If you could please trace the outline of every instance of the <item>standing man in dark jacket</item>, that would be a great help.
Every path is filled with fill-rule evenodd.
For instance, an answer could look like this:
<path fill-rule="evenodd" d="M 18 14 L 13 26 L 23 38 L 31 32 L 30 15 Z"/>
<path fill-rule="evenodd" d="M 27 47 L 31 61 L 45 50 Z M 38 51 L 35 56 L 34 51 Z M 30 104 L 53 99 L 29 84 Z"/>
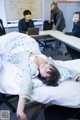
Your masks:
<path fill-rule="evenodd" d="M 32 19 L 31 21 L 31 11 L 30 10 L 26 10 L 23 12 L 24 18 L 20 20 L 18 26 L 19 32 L 27 34 L 28 28 L 30 28 L 34 27 L 34 23 Z"/>
<path fill-rule="evenodd" d="M 51 5 L 51 18 L 49 22 L 49 23 L 53 22 L 53 29 L 60 30 L 58 31 L 63 31 L 63 29 L 64 29 L 66 25 L 65 24 L 65 20 L 63 14 L 63 13 L 58 7 L 57 3 L 53 2 Z"/>

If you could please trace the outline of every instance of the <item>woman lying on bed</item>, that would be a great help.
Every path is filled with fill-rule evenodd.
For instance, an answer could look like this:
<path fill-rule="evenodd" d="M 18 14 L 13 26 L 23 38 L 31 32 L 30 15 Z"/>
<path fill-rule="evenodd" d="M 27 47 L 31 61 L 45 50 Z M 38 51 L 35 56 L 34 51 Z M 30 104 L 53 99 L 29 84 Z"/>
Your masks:
<path fill-rule="evenodd" d="M 52 86 L 56 86 L 65 79 L 72 78 L 77 74 L 77 77 L 75 77 L 76 80 L 78 78 L 80 81 L 80 78 L 77 73 L 77 71 L 73 70 L 68 70 L 62 66 L 59 65 L 55 63 L 55 61 L 42 54 L 41 53 L 39 49 L 38 43 L 32 38 L 28 36 L 21 33 L 13 32 L 14 33 L 10 33 L 0 38 L 0 40 L 4 38 L 5 36 L 6 41 L 7 41 L 4 47 L 1 47 L 0 62 L 0 70 L 1 72 L 4 68 L 3 67 L 3 62 L 6 61 L 10 62 L 10 63 L 15 65 L 18 69 L 16 73 L 16 80 L 19 86 L 20 90 L 19 94 L 19 98 L 17 110 L 17 116 L 19 120 L 27 120 L 27 116 L 25 115 L 24 110 L 26 99 L 27 98 L 29 98 L 29 96 L 32 92 L 32 82 L 31 78 L 33 78 L 37 76 L 39 76 L 44 84 Z"/>
<path fill-rule="evenodd" d="M 40 76 L 38 77 L 42 78 L 42 82 L 47 85 L 52 86 L 57 86 L 59 81 L 58 81 L 61 76 L 61 81 L 64 75 L 64 79 L 66 79 L 70 77 L 72 78 L 74 76 L 71 74 L 69 74 L 66 68 L 59 68 L 57 67 L 61 67 L 56 65 L 53 66 L 53 64 L 49 64 L 49 60 L 51 63 L 51 60 L 46 57 L 46 56 L 42 54 L 38 55 L 36 54 L 30 53 L 29 57 L 29 61 L 30 73 L 31 71 L 30 76 L 33 78 L 37 76 Z M 27 118 L 26 117 L 24 113 L 25 100 L 26 96 L 26 95 L 23 95 L 24 93 L 20 95 L 19 104 L 18 102 L 17 114 L 18 118 L 22 118 L 21 120 L 25 120 L 23 118 Z M 25 66 L 26 65 L 25 60 L 24 62 L 24 56 L 26 57 L 27 52 L 24 53 L 26 54 L 22 53 L 18 54 L 23 58 L 23 60 L 21 59 L 19 60 L 21 60 L 22 68 L 23 70 L 27 66 Z M 28 85 L 28 87 L 32 87 L 31 86 L 32 83 L 29 81 L 31 79 L 27 79 L 27 82 L 30 83 L 30 86 L 28 83 L 27 85 L 26 83 L 26 88 L 27 86 Z M 29 95 L 29 94 L 27 90 L 26 89 L 27 93 L 28 97 Z M 22 60 L 23 62 L 23 64 L 22 65 Z M 23 65 L 24 64 L 24 66 L 24 67 L 23 69 Z M 18 57 L 18 56 L 19 55 L 15 56 Z M 28 91 L 30 92 L 32 90 Z M 25 85 L 25 80 L 24 83 Z M 21 86 L 24 87 L 25 87 L 25 86 Z M 66 71 L 66 75 L 65 73 Z M 30 88 L 28 89 L 32 89 Z M 77 77 L 76 78 L 77 80 Z"/>

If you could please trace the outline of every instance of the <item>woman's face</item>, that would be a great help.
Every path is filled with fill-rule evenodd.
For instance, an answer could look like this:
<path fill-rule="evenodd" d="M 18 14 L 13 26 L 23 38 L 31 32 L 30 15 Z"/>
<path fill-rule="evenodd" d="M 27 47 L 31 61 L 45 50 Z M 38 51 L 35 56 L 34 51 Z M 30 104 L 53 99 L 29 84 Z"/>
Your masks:
<path fill-rule="evenodd" d="M 79 14 L 74 14 L 72 21 L 75 23 L 77 23 L 79 20 Z"/>
<path fill-rule="evenodd" d="M 49 73 L 47 72 L 49 72 L 51 68 L 54 69 L 48 64 L 41 64 L 39 67 L 39 71 L 41 76 L 44 77 L 50 76 L 49 75 Z"/>
<path fill-rule="evenodd" d="M 54 11 L 56 7 L 54 4 L 51 6 L 51 10 L 53 10 Z"/>

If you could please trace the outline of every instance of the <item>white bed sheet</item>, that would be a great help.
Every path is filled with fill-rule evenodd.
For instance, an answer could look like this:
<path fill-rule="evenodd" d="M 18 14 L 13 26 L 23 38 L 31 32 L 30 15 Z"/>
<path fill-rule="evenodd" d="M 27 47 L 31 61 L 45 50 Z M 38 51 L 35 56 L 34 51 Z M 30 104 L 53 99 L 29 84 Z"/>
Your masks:
<path fill-rule="evenodd" d="M 72 80 L 67 80 L 63 82 L 57 87 L 51 87 L 47 86 L 47 87 L 44 85 L 35 89 L 34 89 L 33 93 L 31 97 L 35 100 L 39 102 L 41 102 L 45 104 L 48 103 L 59 105 L 70 107 L 76 108 L 80 108 L 80 82 L 76 82 Z M 80 59 L 76 59 L 78 60 L 63 61 L 57 61 L 57 63 L 67 68 L 73 69 L 74 67 L 80 74 Z"/>
<path fill-rule="evenodd" d="M 80 82 L 76 82 L 69 80 L 65 81 L 61 83 L 60 84 L 58 87 L 50 87 L 43 84 L 42 83 L 38 78 L 37 78 L 33 80 L 35 88 L 34 90 L 33 88 L 33 94 L 32 92 L 31 99 L 32 99 L 38 102 L 40 102 L 44 104 L 50 103 L 53 104 L 65 106 L 70 107 L 79 108 L 80 106 Z M 4 62 L 4 70 L 0 77 L 1 78 L 3 79 L 0 79 L 0 92 L 10 94 L 19 94 L 19 88 L 16 83 L 16 81 L 14 81 L 15 77 L 15 75 L 17 68 L 13 65 L 9 63 Z M 58 61 L 57 60 L 58 64 L 62 64 L 67 67 L 70 68 L 72 68 L 74 66 L 76 67 L 74 68 L 80 72 L 80 59 L 78 60 L 74 60 L 73 62 L 71 61 Z M 13 75 L 14 73 L 14 77 L 12 77 Z M 4 72 L 5 74 L 5 75 L 3 74 Z"/>
<path fill-rule="evenodd" d="M 33 80 L 35 89 L 34 88 L 33 92 L 31 96 L 31 100 L 32 99 L 34 100 L 42 103 L 45 104 L 49 103 L 54 104 L 65 106 L 78 108 L 79 107 L 80 109 L 80 82 L 76 82 L 68 80 L 61 83 L 60 84 L 58 87 L 49 87 L 43 84 L 42 83 L 38 78 L 37 78 Z M 4 61 L 3 65 L 4 69 L 1 73 L 0 76 L 0 92 L 9 94 L 13 94 L 14 95 L 19 94 L 19 88 L 17 84 L 17 81 L 15 81 L 15 77 L 17 69 L 14 65 Z M 57 63 L 64 66 L 64 67 L 71 68 L 71 69 L 74 68 L 80 72 L 80 59 L 72 61 L 57 61 Z M 2 51 L 5 47 L 5 44 L 12 39 L 11 38 L 11 37 L 14 38 L 16 37 L 16 32 L 14 36 L 13 32 L 9 38 L 8 34 L 5 38 L 4 36 L 0 37 L 0 48 Z M 0 53 L 2 52 L 1 50 Z M 3 42 L 2 40 L 3 38 Z"/>

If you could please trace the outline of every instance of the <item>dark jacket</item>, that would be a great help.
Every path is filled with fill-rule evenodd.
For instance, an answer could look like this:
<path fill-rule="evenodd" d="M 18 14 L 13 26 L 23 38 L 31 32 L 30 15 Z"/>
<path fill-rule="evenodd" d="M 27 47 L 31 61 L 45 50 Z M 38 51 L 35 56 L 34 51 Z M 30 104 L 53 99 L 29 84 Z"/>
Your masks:
<path fill-rule="evenodd" d="M 55 28 L 60 31 L 64 31 L 62 30 L 64 29 L 66 25 L 65 24 L 65 20 L 63 14 L 64 13 L 60 10 L 59 9 L 58 13 L 55 14 L 51 12 L 51 20 L 55 20 L 56 21 Z M 56 14 L 56 19 L 55 17 Z"/>
<path fill-rule="evenodd" d="M 29 28 L 30 28 L 34 27 L 34 23 L 33 20 L 31 20 L 27 23 L 24 18 L 20 20 L 18 24 L 18 26 L 19 32 L 24 33 L 26 33 L 28 29 Z M 28 26 L 27 27 L 27 25 L 28 25 Z"/>
<path fill-rule="evenodd" d="M 73 36 L 80 38 L 80 23 L 76 23 L 78 24 L 74 24 L 72 31 L 73 32 L 65 32 L 65 34 Z M 66 45 L 67 50 L 69 54 L 70 54 L 72 58 L 80 58 L 80 52 L 77 51 L 73 49 Z"/>
<path fill-rule="evenodd" d="M 72 32 L 66 32 L 65 34 L 78 37 L 80 38 L 80 23 L 76 23 L 78 24 L 74 24 L 73 27 Z"/>
<path fill-rule="evenodd" d="M 6 34 L 5 29 L 3 25 L 3 22 L 0 18 L 0 36 L 5 35 Z"/>

